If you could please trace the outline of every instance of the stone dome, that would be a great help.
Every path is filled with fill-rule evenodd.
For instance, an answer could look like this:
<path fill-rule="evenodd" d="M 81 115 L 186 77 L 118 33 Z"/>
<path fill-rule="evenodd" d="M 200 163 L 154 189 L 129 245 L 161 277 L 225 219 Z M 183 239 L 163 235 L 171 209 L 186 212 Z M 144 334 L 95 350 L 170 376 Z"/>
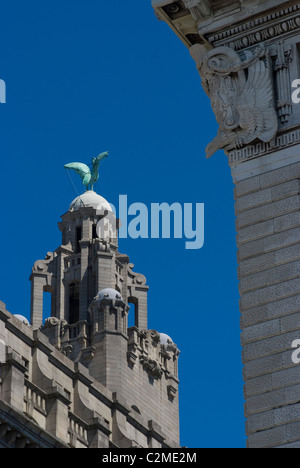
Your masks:
<path fill-rule="evenodd" d="M 161 345 L 163 345 L 174 344 L 173 340 L 167 335 L 166 334 L 160 333 L 160 339 Z"/>
<path fill-rule="evenodd" d="M 23 323 L 28 326 L 30 326 L 30 324 L 27 318 L 21 315 L 15 314 L 14 317 L 15 317 Z"/>
<path fill-rule="evenodd" d="M 69 211 L 76 211 L 83 207 L 91 207 L 95 209 L 102 210 L 106 210 L 110 212 L 112 212 L 113 211 L 111 205 L 104 198 L 93 191 L 86 191 L 85 193 L 77 197 L 71 204 L 69 208 Z"/>
<path fill-rule="evenodd" d="M 101 290 L 97 295 L 95 299 L 98 301 L 100 301 L 103 299 L 107 299 L 122 300 L 123 302 L 123 299 L 120 293 L 114 289 L 110 288 L 106 288 L 106 289 Z"/>

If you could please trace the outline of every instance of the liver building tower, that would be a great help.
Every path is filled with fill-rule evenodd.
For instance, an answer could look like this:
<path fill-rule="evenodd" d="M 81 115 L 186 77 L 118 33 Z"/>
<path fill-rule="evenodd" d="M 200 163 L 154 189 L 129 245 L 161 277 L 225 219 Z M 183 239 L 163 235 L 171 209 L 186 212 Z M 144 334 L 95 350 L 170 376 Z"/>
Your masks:
<path fill-rule="evenodd" d="M 178 363 L 179 350 L 170 337 L 147 328 L 147 301 L 148 287 L 144 276 L 135 272 L 128 256 L 119 252 L 117 231 L 111 207 L 107 201 L 92 190 L 91 175 L 83 173 L 84 168 L 67 165 L 82 175 L 87 191 L 73 201 L 59 224 L 63 243 L 53 252 L 48 252 L 44 260 L 37 261 L 32 268 L 31 322 L 19 315 L 13 316 L 0 301 L 0 447 L 27 448 L 56 448 L 61 447 L 84 448 L 164 448 L 179 447 Z M 52 295 L 51 318 L 43 319 L 43 300 L 45 291 Z M 128 328 L 128 312 L 135 314 L 135 326 Z M 96 157 L 92 164 L 97 173 Z"/>

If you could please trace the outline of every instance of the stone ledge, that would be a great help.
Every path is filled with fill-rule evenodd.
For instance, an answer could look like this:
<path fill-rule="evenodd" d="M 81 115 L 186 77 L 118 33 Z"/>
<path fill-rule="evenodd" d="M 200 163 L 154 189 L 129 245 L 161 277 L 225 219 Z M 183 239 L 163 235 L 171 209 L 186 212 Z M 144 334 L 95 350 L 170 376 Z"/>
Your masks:
<path fill-rule="evenodd" d="M 248 417 L 246 424 L 247 431 L 247 435 L 276 427 L 282 426 L 287 424 L 291 424 L 300 420 L 300 403 L 292 405 L 287 405 L 280 408 L 274 409 L 254 415 Z"/>
<path fill-rule="evenodd" d="M 276 373 L 266 375 L 254 378 L 249 380 L 245 383 L 244 390 L 245 398 L 246 400 L 250 397 L 256 396 L 273 391 L 277 390 L 282 389 L 300 384 L 300 365 L 291 368 L 276 372 Z"/>
<path fill-rule="evenodd" d="M 290 443 L 295 441 L 299 441 L 300 427 L 300 422 L 296 422 L 271 429 L 252 434 L 249 435 L 248 444 L 247 442 L 248 447 L 263 448 L 271 448 L 276 446 L 282 444 L 283 440 L 286 443 Z"/>
<path fill-rule="evenodd" d="M 241 329 L 254 325 L 261 324 L 266 321 L 271 321 L 277 318 L 283 317 L 287 317 L 295 313 L 300 312 L 300 294 L 296 294 L 281 300 L 276 301 L 270 304 L 267 304 L 246 310 L 244 312 L 241 316 Z"/>
<path fill-rule="evenodd" d="M 289 405 L 299 403 L 300 385 L 292 386 L 269 392 L 255 396 L 249 398 L 245 405 L 245 411 L 247 415 L 259 414 L 259 413 L 282 407 L 284 405 Z"/>

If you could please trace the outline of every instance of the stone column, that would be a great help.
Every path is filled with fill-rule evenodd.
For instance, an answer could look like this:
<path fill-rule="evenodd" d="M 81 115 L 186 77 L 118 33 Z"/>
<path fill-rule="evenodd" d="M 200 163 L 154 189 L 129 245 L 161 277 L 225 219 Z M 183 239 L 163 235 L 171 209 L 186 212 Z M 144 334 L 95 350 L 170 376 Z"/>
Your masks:
<path fill-rule="evenodd" d="M 240 301 L 244 371 L 247 427 L 248 447 L 267 447 L 281 446 L 291 442 L 293 446 L 300 446 L 300 406 L 299 402 L 300 388 L 300 366 L 294 366 L 292 359 L 292 343 L 300 337 L 300 170 L 300 148 L 293 147 L 287 150 L 276 152 L 233 167 L 232 172 L 235 185 L 237 222 L 239 255 Z"/>
<path fill-rule="evenodd" d="M 68 250 L 64 247 L 59 247 L 56 252 L 57 253 L 56 262 L 56 271 L 55 288 L 53 288 L 53 299 L 52 316 L 56 317 L 61 320 L 65 319 L 65 302 L 70 298 L 66 297 L 66 287 L 64 283 L 65 261 L 65 257 L 71 254 L 73 252 L 70 250 Z"/>
<path fill-rule="evenodd" d="M 25 376 L 28 370 L 25 366 L 21 356 L 11 349 L 7 347 L 6 356 L 6 362 L 2 365 L 1 374 L 2 383 L 1 390 L 1 398 L 15 408 L 22 412 L 23 412 L 24 408 L 24 386 Z"/>
<path fill-rule="evenodd" d="M 136 287 L 135 289 L 135 293 L 137 300 L 137 308 L 135 322 L 136 320 L 135 326 L 141 330 L 147 330 L 148 328 L 148 312 L 147 307 L 148 299 L 147 301 L 148 289 L 149 289 L 147 285 L 147 287 L 143 287 L 141 286 L 140 288 Z"/>
<path fill-rule="evenodd" d="M 35 275 L 32 277 L 31 302 L 31 324 L 34 329 L 38 329 L 42 325 L 43 321 L 43 300 L 44 288 L 47 284 L 47 277 L 40 275 Z"/>
<path fill-rule="evenodd" d="M 165 20 L 188 47 L 200 73 L 203 88 L 210 99 L 220 130 L 206 150 L 208 158 L 222 148 L 229 158 L 235 188 L 240 289 L 240 300 L 244 370 L 248 447 L 253 448 L 286 447 L 300 447 L 300 365 L 292 362 L 293 342 L 300 339 L 300 129 L 300 105 L 292 102 L 292 83 L 299 78 L 300 6 L 298 1 L 245 0 L 229 3 L 222 0 L 218 2 L 194 0 L 151 0 L 159 18 Z"/>
<path fill-rule="evenodd" d="M 32 269 L 32 273 L 30 277 L 31 285 L 31 324 L 34 329 L 38 329 L 42 325 L 43 321 L 43 297 L 44 291 L 52 291 L 53 283 L 53 273 L 55 270 L 55 260 L 56 262 L 55 254 L 48 252 L 44 260 L 40 260 L 36 261 Z"/>
<path fill-rule="evenodd" d="M 277 101 L 276 97 L 286 95 L 286 88 L 278 93 L 278 84 L 286 86 L 289 73 L 290 54 L 284 69 L 286 73 L 277 81 L 278 55 L 284 55 L 281 41 L 277 46 L 258 45 L 255 49 L 243 50 L 243 55 L 227 46 L 221 46 L 208 51 L 201 45 L 193 45 L 191 53 L 197 64 L 204 89 L 212 101 L 212 106 L 220 127 L 217 136 L 206 148 L 207 157 L 211 157 L 218 149 L 224 149 L 229 158 L 236 190 L 237 242 L 239 250 L 240 304 L 241 314 L 244 372 L 248 446 L 252 448 L 284 446 L 290 442 L 300 446 L 300 406 L 298 402 L 300 375 L 300 367 L 295 367 L 292 360 L 292 344 L 300 335 L 300 317 L 293 304 L 300 291 L 300 259 L 299 255 L 300 237 L 299 227 L 300 223 L 300 182 L 300 146 L 292 144 L 297 142 L 297 131 L 289 132 L 283 128 L 289 120 L 290 106 L 288 102 Z M 280 145 L 287 147 L 281 151 Z M 286 50 L 292 50 L 292 44 Z"/>
<path fill-rule="evenodd" d="M 109 252 L 97 252 L 96 265 L 96 275 L 97 281 L 96 279 L 97 293 L 107 288 L 115 288 L 115 283 L 113 282 L 113 278 L 115 266 L 115 262 L 113 262 L 113 253 Z"/>
<path fill-rule="evenodd" d="M 46 429 L 51 433 L 61 440 L 65 441 L 68 440 L 69 419 L 68 416 L 70 401 L 69 397 L 60 385 L 54 385 L 51 390 L 51 391 L 47 396 L 47 416 Z"/>
<path fill-rule="evenodd" d="M 134 266 L 132 263 L 128 263 L 127 272 L 125 280 L 127 287 L 128 303 L 134 304 L 135 308 L 135 326 L 141 330 L 147 330 L 148 326 L 148 296 L 149 286 L 146 285 L 147 281 L 145 276 L 139 273 L 133 271 Z"/>
<path fill-rule="evenodd" d="M 84 216 L 82 223 L 82 240 L 80 241 L 81 253 L 81 271 L 80 294 L 80 320 L 86 320 L 88 311 L 89 303 L 88 291 L 89 279 L 89 253 L 90 249 L 91 229 L 91 224 L 89 216 Z"/>

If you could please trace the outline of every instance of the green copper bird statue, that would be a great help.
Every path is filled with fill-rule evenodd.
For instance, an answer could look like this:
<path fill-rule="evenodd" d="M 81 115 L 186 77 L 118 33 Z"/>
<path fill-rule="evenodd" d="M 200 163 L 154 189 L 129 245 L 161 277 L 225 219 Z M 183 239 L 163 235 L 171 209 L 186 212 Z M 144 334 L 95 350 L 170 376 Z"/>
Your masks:
<path fill-rule="evenodd" d="M 83 163 L 78 163 L 78 162 L 66 164 L 64 167 L 67 169 L 71 169 L 81 176 L 82 182 L 85 187 L 86 187 L 86 191 L 93 190 L 94 184 L 98 181 L 99 177 L 99 168 L 100 162 L 104 159 L 108 157 L 109 152 L 104 152 L 97 156 L 97 157 L 92 159 L 92 169 L 87 165 Z"/>

